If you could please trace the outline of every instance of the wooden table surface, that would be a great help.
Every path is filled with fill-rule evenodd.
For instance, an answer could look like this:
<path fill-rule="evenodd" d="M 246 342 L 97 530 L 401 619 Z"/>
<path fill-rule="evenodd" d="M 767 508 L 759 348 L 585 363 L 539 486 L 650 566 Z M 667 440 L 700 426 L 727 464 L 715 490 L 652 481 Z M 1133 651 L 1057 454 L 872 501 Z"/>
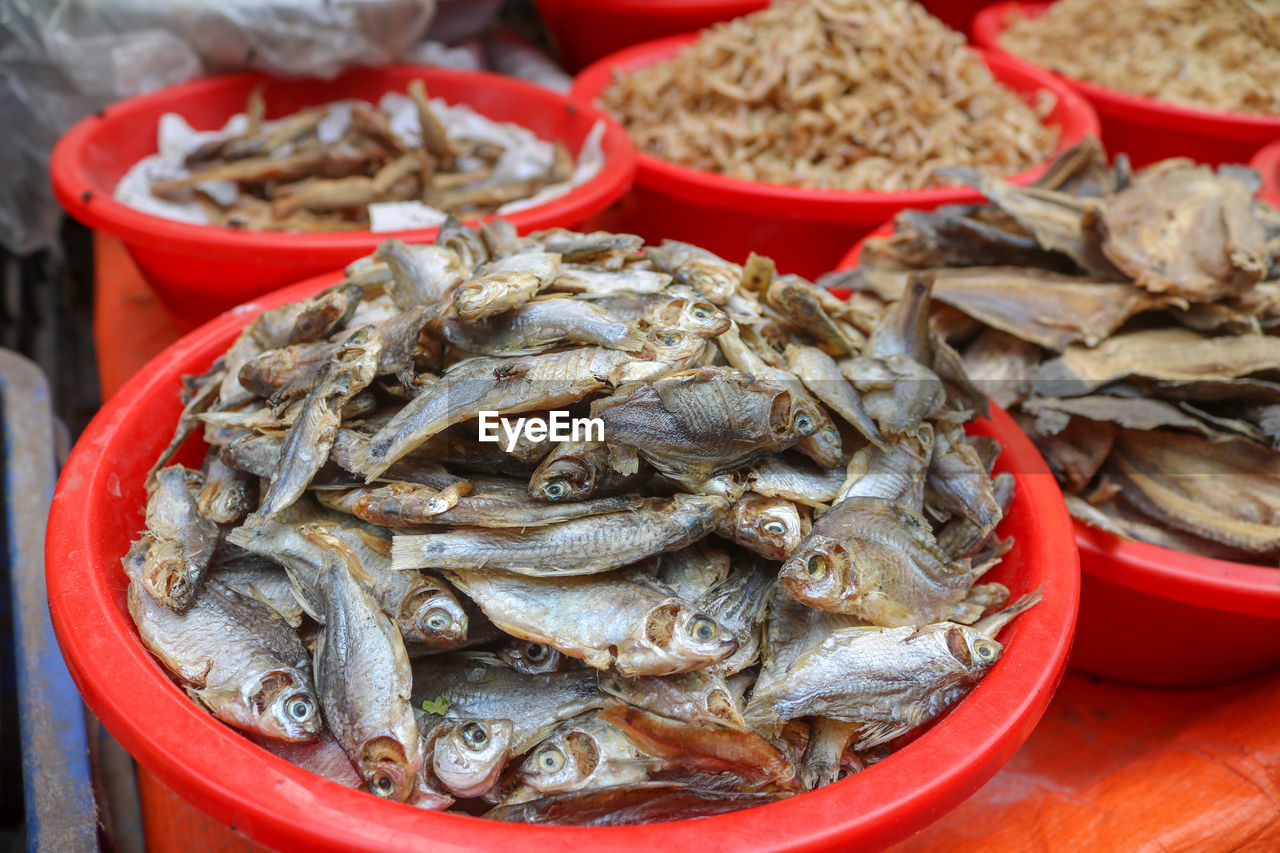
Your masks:
<path fill-rule="evenodd" d="M 931 851 L 1170 851 L 1280 850 L 1280 673 L 1274 672 L 1244 682 L 1216 688 L 1167 690 L 1132 687 L 1068 673 L 1039 726 L 1009 764 L 963 805 L 894 849 L 903 853 Z M 96 240 L 95 338 L 104 400 L 148 360 L 179 336 L 117 241 L 99 234 Z M 149 850 L 245 851 L 262 849 L 210 820 L 140 770 L 139 789 Z"/>

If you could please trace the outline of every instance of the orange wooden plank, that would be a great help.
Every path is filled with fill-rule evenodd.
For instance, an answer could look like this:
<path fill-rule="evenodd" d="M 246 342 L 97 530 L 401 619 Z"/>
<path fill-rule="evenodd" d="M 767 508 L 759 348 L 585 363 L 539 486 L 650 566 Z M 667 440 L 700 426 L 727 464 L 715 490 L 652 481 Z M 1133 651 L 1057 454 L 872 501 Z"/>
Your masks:
<path fill-rule="evenodd" d="M 1193 690 L 1158 690 L 1119 685 L 1068 672 L 1043 721 L 1007 766 L 974 796 L 944 818 L 896 848 L 896 852 L 1005 850 L 1084 851 L 1111 850 L 1219 851 L 1280 849 L 1280 677 L 1273 673 L 1231 686 Z"/>

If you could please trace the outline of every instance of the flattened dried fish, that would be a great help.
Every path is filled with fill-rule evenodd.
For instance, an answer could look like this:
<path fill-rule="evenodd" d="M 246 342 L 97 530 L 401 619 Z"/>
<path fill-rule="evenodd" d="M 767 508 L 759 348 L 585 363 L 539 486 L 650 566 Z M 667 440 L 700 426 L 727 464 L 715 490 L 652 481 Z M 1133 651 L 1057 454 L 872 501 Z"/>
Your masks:
<path fill-rule="evenodd" d="M 1243 440 L 1209 442 L 1195 436 L 1163 430 L 1144 432 L 1119 430 L 1114 456 L 1115 476 L 1124 483 L 1126 498 L 1157 518 L 1189 533 L 1245 551 L 1261 554 L 1280 549 L 1280 460 L 1270 451 Z"/>
<path fill-rule="evenodd" d="M 156 541 L 147 551 L 140 583 L 158 602 L 176 611 L 182 611 L 191 606 L 217 546 L 219 535 L 217 525 L 201 513 L 195 495 L 203 485 L 201 475 L 178 464 L 158 471 L 147 502 L 146 526 Z"/>
<path fill-rule="evenodd" d="M 213 579 L 207 579 L 189 608 L 180 614 L 158 603 L 141 586 L 143 563 L 155 541 L 148 533 L 136 542 L 122 562 L 130 581 L 126 601 L 142 642 L 182 682 L 191 696 L 219 719 L 234 727 L 279 740 L 305 742 L 317 740 L 322 728 L 316 692 L 312 685 L 310 660 L 301 642 L 285 620 L 268 608 L 250 602 Z"/>
<path fill-rule="evenodd" d="M 680 494 L 671 499 L 657 498 L 643 499 L 643 505 L 629 511 L 576 519 L 526 530 L 464 529 L 446 533 L 419 535 L 398 535 L 393 539 L 392 568 L 498 569 L 534 576 L 566 576 L 596 573 L 626 565 L 652 555 L 684 547 L 715 529 L 728 512 L 728 503 L 723 497 Z"/>
<path fill-rule="evenodd" d="M 816 647 L 798 657 L 783 676 L 754 692 L 745 712 L 749 724 L 773 731 L 784 721 L 808 714 L 863 724 L 855 749 L 866 749 L 887 742 L 938 716 L 969 690 L 971 684 L 999 660 L 1004 648 L 994 638 L 999 629 L 1014 617 L 1040 601 L 1038 591 L 1024 597 L 1004 611 L 972 627 L 943 622 L 916 628 L 853 627 L 836 631 Z"/>
<path fill-rule="evenodd" d="M 729 632 L 646 576 L 627 572 L 585 577 L 539 578 L 488 570 L 482 571 L 455 570 L 446 573 L 454 584 L 476 602 L 499 628 L 514 636 L 552 646 L 568 656 L 581 659 L 597 669 L 615 668 L 622 675 L 667 675 L 704 667 L 730 656 L 739 645 Z"/>
<path fill-rule="evenodd" d="M 821 609 L 857 615 L 881 626 L 921 625 L 944 618 L 953 604 L 963 599 L 973 580 L 967 563 L 954 561 L 939 548 L 924 520 L 892 503 L 875 498 L 848 497 L 820 517 L 795 554 L 784 565 L 779 576 L 780 583 L 798 600 Z"/>
<path fill-rule="evenodd" d="M 417 726 L 410 703 L 411 670 L 404 644 L 394 624 L 382 613 L 367 586 L 368 577 L 347 545 L 318 526 L 303 527 L 302 534 L 324 549 L 325 622 L 315 652 L 316 682 L 326 723 L 361 774 L 371 794 L 404 802 L 410 798 L 424 761 Z"/>

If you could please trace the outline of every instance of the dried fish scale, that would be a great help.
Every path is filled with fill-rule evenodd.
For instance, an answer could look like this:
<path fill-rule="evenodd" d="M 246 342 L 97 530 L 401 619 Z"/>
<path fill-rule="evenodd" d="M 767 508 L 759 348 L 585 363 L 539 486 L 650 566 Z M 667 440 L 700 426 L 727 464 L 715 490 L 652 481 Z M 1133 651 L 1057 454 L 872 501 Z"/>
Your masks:
<path fill-rule="evenodd" d="M 977 406 L 956 354 L 928 331 L 928 281 L 913 282 L 906 301 L 856 328 L 831 295 L 756 258 L 745 269 L 687 243 L 647 246 L 631 235 L 553 231 L 521 238 L 502 222 L 474 230 L 450 220 L 430 248 L 389 241 L 328 292 L 256 318 L 209 373 L 195 379 L 179 437 L 203 423 L 209 447 L 202 475 L 177 466 L 158 467 L 146 532 L 127 559 L 130 604 L 150 648 L 190 692 L 221 718 L 261 736 L 311 741 L 307 747 L 267 748 L 342 784 L 424 808 L 490 809 L 491 818 L 619 823 L 660 813 L 690 817 L 785 797 L 820 785 L 894 747 L 893 739 L 957 703 L 996 658 L 966 664 L 1025 603 L 1003 611 L 1007 589 L 973 581 L 1009 547 L 991 531 L 1010 504 L 1012 477 L 990 478 L 999 443 L 964 439 L 962 428 Z M 842 710 L 780 726 L 784 660 L 820 658 L 865 617 L 871 631 L 968 632 L 974 643 L 891 648 L 861 685 L 880 683 L 883 708 L 850 721 Z M 858 616 L 823 611 L 790 597 L 784 566 L 805 558 L 820 537 L 856 555 Z M 265 675 L 253 688 L 272 716 L 250 719 L 241 704 L 202 683 L 220 639 L 163 629 L 226 618 L 254 619 L 227 639 Z M 566 439 L 502 426 L 497 444 L 483 441 L 482 420 L 497 410 L 511 419 L 605 416 L 605 434 Z M 147 555 L 168 549 L 194 565 L 187 612 L 142 582 Z M 878 366 L 870 393 L 844 375 L 857 358 Z M 923 396 L 894 385 L 902 375 L 930 377 Z M 897 600 L 874 603 L 876 577 Z"/>

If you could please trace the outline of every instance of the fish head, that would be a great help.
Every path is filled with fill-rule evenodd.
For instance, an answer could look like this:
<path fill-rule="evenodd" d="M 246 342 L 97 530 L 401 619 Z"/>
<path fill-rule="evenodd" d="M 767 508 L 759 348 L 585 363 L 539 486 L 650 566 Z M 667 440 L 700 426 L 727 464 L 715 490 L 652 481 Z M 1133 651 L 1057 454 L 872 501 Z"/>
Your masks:
<path fill-rule="evenodd" d="M 595 488 L 596 472 L 594 467 L 581 457 L 569 455 L 559 457 L 549 461 L 547 465 L 538 467 L 530 481 L 529 491 L 531 498 L 555 502 L 569 502 L 583 500 L 591 496 Z"/>
<path fill-rule="evenodd" d="M 734 266 L 720 259 L 689 258 L 682 262 L 674 276 L 675 282 L 688 286 L 714 304 L 723 305 L 737 289 L 741 276 Z"/>
<path fill-rule="evenodd" d="M 547 644 L 524 640 L 516 640 L 498 651 L 498 657 L 514 669 L 525 674 L 539 674 L 558 671 L 564 660 L 564 655 Z"/>
<path fill-rule="evenodd" d="M 864 584 L 850 551 L 843 542 L 831 537 L 811 532 L 803 547 L 792 555 L 779 572 L 779 582 L 798 600 L 822 609 L 830 609 L 840 602 L 858 593 Z"/>
<path fill-rule="evenodd" d="M 146 561 L 142 578 L 143 587 L 158 601 L 173 610 L 181 612 L 190 606 L 195 596 L 195 587 L 190 578 L 199 576 L 198 572 L 188 569 L 185 563 L 177 553 L 163 554 L 164 548 L 153 548 Z"/>
<path fill-rule="evenodd" d="M 777 395 L 773 402 L 770 418 L 772 427 L 776 434 L 789 435 L 796 441 L 815 435 L 820 430 L 832 424 L 821 405 L 806 394 L 792 393 L 788 391 Z"/>
<path fill-rule="evenodd" d="M 703 353 L 706 346 L 706 340 L 698 335 L 674 327 L 654 327 L 647 337 L 644 350 L 655 361 L 674 366 L 690 367 Z"/>
<path fill-rule="evenodd" d="M 837 467 L 843 459 L 842 452 L 843 447 L 842 440 L 839 430 L 829 421 L 811 435 L 803 439 L 796 448 L 825 468 L 831 469 Z"/>
<path fill-rule="evenodd" d="M 708 300 L 692 295 L 688 297 L 676 300 L 664 307 L 656 319 L 659 325 L 667 325 L 704 339 L 715 337 L 727 331 L 732 324 L 729 316 Z"/>
<path fill-rule="evenodd" d="M 948 624 L 941 633 L 947 651 L 973 679 L 979 678 L 999 660 L 1003 651 L 1002 644 L 969 626 L 955 625 Z"/>
<path fill-rule="evenodd" d="M 320 340 L 352 315 L 363 297 L 363 290 L 357 285 L 341 285 L 301 304 L 300 310 L 293 319 L 293 328 L 286 338 L 291 342 L 306 342 Z"/>
<path fill-rule="evenodd" d="M 221 719 L 243 729 L 260 732 L 275 739 L 293 743 L 313 742 L 319 738 L 323 725 L 318 702 L 312 690 L 297 670 L 279 669 L 266 672 L 257 681 L 250 681 L 236 696 L 226 695 L 223 701 L 211 697 L 211 691 L 204 691 L 203 701 L 220 705 L 210 709 Z"/>
<path fill-rule="evenodd" d="M 742 498 L 734 507 L 735 516 L 733 521 L 735 540 L 768 559 L 780 561 L 785 560 L 800 544 L 802 536 L 800 515 L 794 503 L 784 498 L 749 495 Z"/>
<path fill-rule="evenodd" d="M 482 317 L 489 307 L 500 295 L 505 288 L 501 279 L 494 278 L 486 280 L 473 280 L 457 287 L 453 292 L 452 297 L 455 309 L 460 317 L 467 318 Z"/>
<path fill-rule="evenodd" d="M 676 599 L 669 599 L 649 611 L 643 624 L 643 637 L 629 648 L 619 651 L 616 661 L 617 671 L 624 675 L 657 675 L 683 672 L 721 661 L 737 650 L 738 640 L 725 628 L 710 617 L 695 610 L 686 603 Z"/>
<path fill-rule="evenodd" d="M 547 738 L 521 765 L 519 775 L 521 781 L 544 794 L 559 793 L 579 790 L 587 785 L 601 764 L 601 749 L 592 735 L 575 727 L 560 731 Z"/>
<path fill-rule="evenodd" d="M 405 643 L 433 646 L 457 643 L 466 637 L 468 629 L 468 616 L 451 592 L 425 580 L 404 599 L 396 622 L 401 627 Z"/>
<path fill-rule="evenodd" d="M 415 791 L 418 772 L 421 768 L 421 752 L 415 752 L 418 761 L 411 760 L 403 744 L 394 737 L 380 736 L 363 743 L 356 765 L 364 780 L 369 791 L 376 796 L 405 803 Z"/>
<path fill-rule="evenodd" d="M 494 786 L 510 757 L 510 750 L 514 734 L 512 721 L 499 719 L 467 719 L 459 721 L 435 741 L 432 757 L 432 768 L 439 780 L 456 796 L 466 798 L 478 796 Z"/>

